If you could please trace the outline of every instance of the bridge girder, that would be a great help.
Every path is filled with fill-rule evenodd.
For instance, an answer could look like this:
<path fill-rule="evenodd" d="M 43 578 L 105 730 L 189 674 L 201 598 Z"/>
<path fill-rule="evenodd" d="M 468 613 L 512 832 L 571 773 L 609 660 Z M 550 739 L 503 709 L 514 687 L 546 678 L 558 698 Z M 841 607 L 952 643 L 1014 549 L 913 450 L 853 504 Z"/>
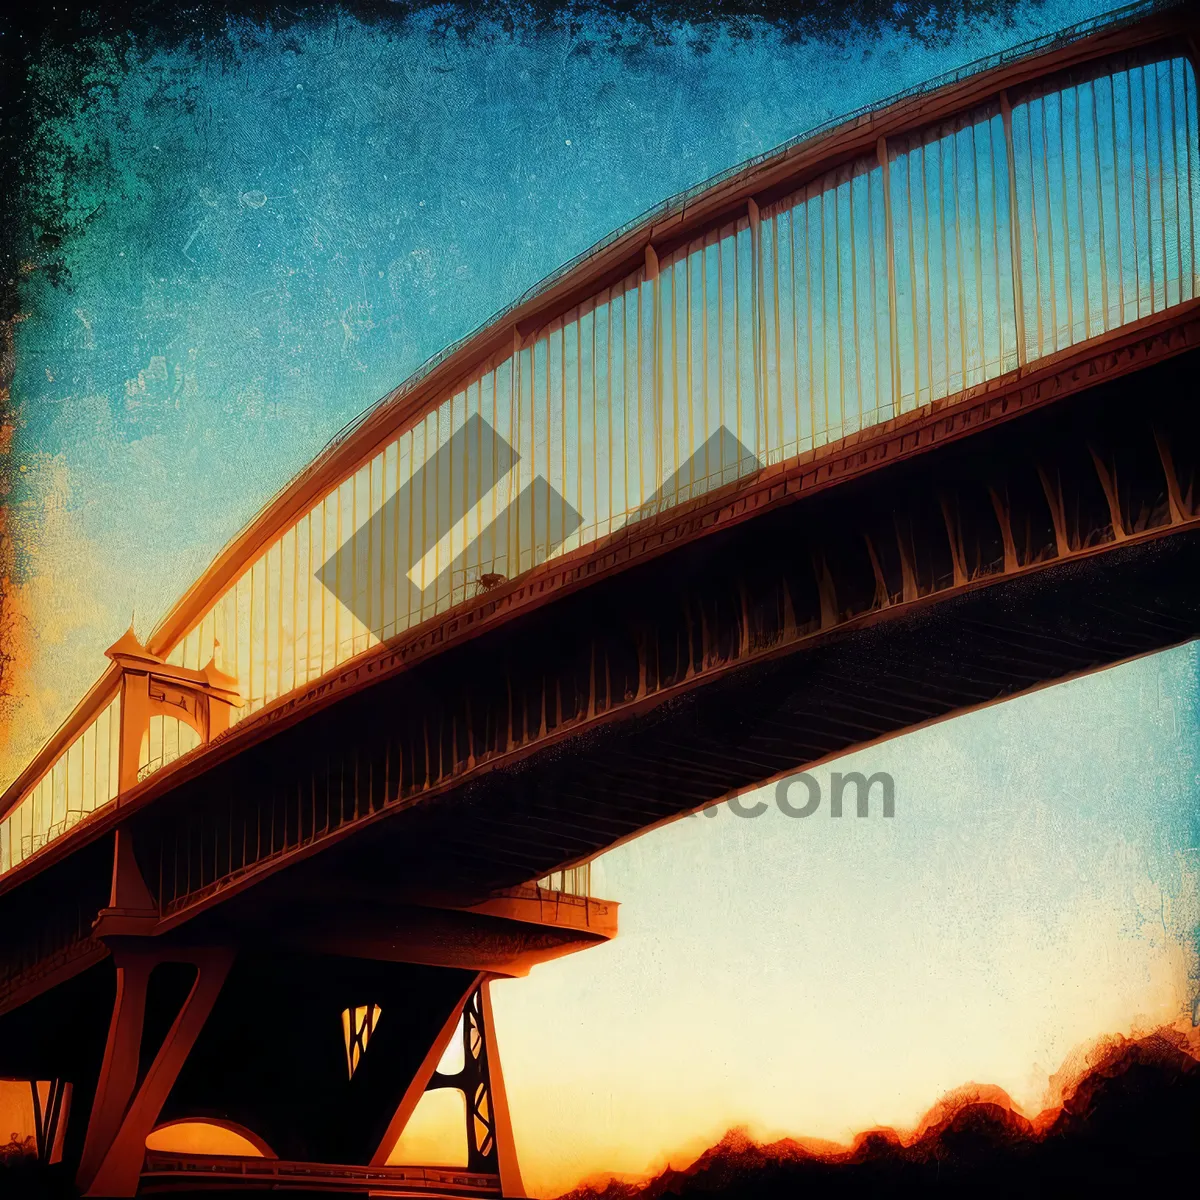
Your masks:
<path fill-rule="evenodd" d="M 155 879 L 163 929 L 186 923 L 246 887 L 264 904 L 273 890 L 254 886 L 289 862 L 309 887 L 328 870 L 356 876 L 361 865 L 413 889 L 453 886 L 484 893 L 586 857 L 641 829 L 837 752 L 1046 682 L 1186 639 L 1200 631 L 1185 581 L 1199 524 L 1195 416 L 1178 399 L 1195 377 L 1191 354 L 1126 383 L 1116 383 L 800 503 L 776 509 L 594 586 L 371 688 L 281 734 L 227 767 L 187 784 L 132 825 L 147 876 Z M 895 666 L 896 685 L 865 695 L 868 655 Z M 928 690 L 923 660 L 962 664 L 959 681 Z M 1101 595 L 1124 616 L 1100 631 L 1094 609 Z M 832 663 L 864 681 L 836 693 Z M 1012 606 L 1027 603 L 1043 629 L 1024 627 Z M 1124 389 L 1130 386 L 1145 396 L 1131 416 Z M 335 849 L 328 868 L 307 862 Z"/>

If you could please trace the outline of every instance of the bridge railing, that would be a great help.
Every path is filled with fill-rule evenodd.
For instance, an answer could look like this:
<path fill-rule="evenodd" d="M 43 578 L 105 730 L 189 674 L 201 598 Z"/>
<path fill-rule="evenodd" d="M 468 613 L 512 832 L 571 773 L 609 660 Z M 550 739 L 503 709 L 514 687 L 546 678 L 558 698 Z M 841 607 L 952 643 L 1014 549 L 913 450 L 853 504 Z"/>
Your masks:
<path fill-rule="evenodd" d="M 763 319 L 761 323 L 764 425 L 757 443 L 768 461 L 791 456 L 914 408 L 953 396 L 1028 363 L 1194 297 L 1200 284 L 1196 214 L 1200 209 L 1195 71 L 1187 56 L 1154 54 L 1127 55 L 999 97 L 983 107 L 901 137 L 880 140 L 875 152 L 830 173 L 762 213 Z"/>
<path fill-rule="evenodd" d="M 939 124 L 890 140 L 759 212 L 756 206 L 658 261 L 651 250 L 644 266 L 526 337 L 509 355 L 466 381 L 425 417 L 395 437 L 267 548 L 181 642 L 171 659 L 195 668 L 216 653 L 249 697 L 246 714 L 489 585 L 664 508 L 922 405 L 945 399 L 1025 364 L 1196 296 L 1199 285 L 1200 156 L 1195 70 L 1186 55 L 1159 53 L 1096 64 L 1080 77 L 1052 79 Z"/>
<path fill-rule="evenodd" d="M 93 812 L 111 802 L 118 795 L 118 751 L 120 735 L 121 707 L 119 693 L 109 701 L 36 783 L 0 822 L 0 873 L 6 872 L 73 827 Z"/>
<path fill-rule="evenodd" d="M 537 886 L 542 890 L 583 897 L 591 896 L 591 863 L 587 862 L 576 866 L 555 871 L 544 877 L 537 880 Z"/>
<path fill-rule="evenodd" d="M 1198 291 L 1200 180 L 1195 71 L 1188 57 L 1161 55 L 1104 63 L 1080 78 L 1054 80 L 878 146 L 875 153 L 840 167 L 759 213 L 755 208 L 617 282 L 523 339 L 512 353 L 465 382 L 416 425 L 401 432 L 268 547 L 182 641 L 170 659 L 195 668 L 216 653 L 249 696 L 245 714 L 486 587 L 661 509 L 904 412 L 950 397 L 1037 359 L 1194 297 Z"/>
<path fill-rule="evenodd" d="M 1154 44 L 1004 90 L 954 116 L 879 138 L 873 147 L 759 206 L 753 198 L 679 245 L 648 243 L 642 263 L 547 322 L 523 332 L 382 444 L 256 555 L 170 651 L 166 662 L 195 672 L 212 662 L 234 678 L 245 701 L 234 721 L 321 677 L 353 656 L 557 555 L 604 537 L 646 516 L 899 415 L 938 402 L 1067 348 L 1194 298 L 1200 289 L 1200 147 L 1194 48 L 1180 42 Z M 6 870 L 116 792 L 96 782 L 100 762 L 83 732 L 0 823 L 0 871 Z M 164 719 L 160 731 L 146 730 L 141 777 L 192 745 L 189 733 Z"/>

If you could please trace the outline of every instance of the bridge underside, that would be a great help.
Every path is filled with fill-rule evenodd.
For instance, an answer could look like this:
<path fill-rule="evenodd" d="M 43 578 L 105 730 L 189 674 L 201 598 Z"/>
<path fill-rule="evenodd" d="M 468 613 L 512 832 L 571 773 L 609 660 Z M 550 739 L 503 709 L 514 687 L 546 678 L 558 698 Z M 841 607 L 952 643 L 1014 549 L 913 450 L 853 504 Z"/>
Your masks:
<path fill-rule="evenodd" d="M 1193 531 L 1164 543 L 1136 546 L 949 601 L 934 611 L 920 611 L 894 624 L 869 626 L 803 657 L 772 660 L 675 700 L 619 729 L 604 727 L 549 761 L 485 777 L 449 811 L 415 814 L 360 845 L 349 842 L 321 860 L 264 886 L 251 903 L 303 892 L 315 875 L 352 880 L 402 878 L 412 887 L 435 887 L 442 878 L 468 879 L 481 891 L 565 860 L 591 855 L 654 824 L 755 783 L 939 718 L 1200 636 L 1200 532 Z"/>
<path fill-rule="evenodd" d="M 940 718 L 1200 635 L 1198 420 L 1192 400 L 1199 356 L 1194 352 L 742 523 L 588 588 L 348 699 L 180 789 L 134 823 L 139 853 L 167 926 L 198 917 L 220 899 L 220 920 L 275 922 L 301 898 L 349 891 L 480 896 L 595 853 L 653 824 L 807 764 Z"/>
<path fill-rule="evenodd" d="M 216 1190 L 487 1197 L 522 1195 L 495 1040 L 485 973 L 334 955 L 307 954 L 246 944 L 198 945 L 169 938 L 114 938 L 110 957 L 0 1020 L 4 1074 L 69 1081 L 78 1111 L 62 1111 L 57 1161 L 46 1163 L 45 1186 L 54 1193 L 103 1197 Z M 457 1167 L 389 1164 L 389 1152 L 424 1092 L 435 1088 L 455 1088 L 463 1094 L 465 1160 Z M 198 1120 L 240 1134 L 260 1148 L 261 1156 L 145 1149 L 152 1129 Z M 455 1037 L 462 1041 L 461 1067 L 449 1075 L 438 1074 L 439 1061 Z"/>

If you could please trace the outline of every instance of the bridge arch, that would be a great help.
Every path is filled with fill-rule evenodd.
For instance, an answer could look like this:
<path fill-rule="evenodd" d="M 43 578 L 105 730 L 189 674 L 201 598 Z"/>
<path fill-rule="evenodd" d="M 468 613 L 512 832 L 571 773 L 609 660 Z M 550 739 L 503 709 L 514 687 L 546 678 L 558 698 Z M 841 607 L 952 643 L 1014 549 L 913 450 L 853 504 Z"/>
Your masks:
<path fill-rule="evenodd" d="M 232 725 L 324 679 L 356 657 L 482 593 L 503 594 L 548 560 L 625 536 L 661 511 L 738 484 L 775 465 L 821 456 L 872 429 L 963 399 L 1084 345 L 1104 346 L 1118 334 L 1200 302 L 1200 117 L 1196 78 L 1197 19 L 1180 9 L 1145 18 L 1083 25 L 1059 40 L 976 64 L 919 92 L 827 128 L 661 206 L 564 269 L 490 323 L 428 364 L 341 434 L 235 538 L 150 635 L 145 651 L 177 671 L 202 672 L 208 664 L 235 682 L 243 702 L 228 715 Z M 115 663 L 0 802 L 0 873 L 11 870 L 113 798 L 169 753 L 121 769 L 122 675 Z"/>
<path fill-rule="evenodd" d="M 273 1159 L 278 1157 L 263 1138 L 239 1123 L 219 1117 L 190 1117 L 167 1122 L 157 1126 L 146 1138 L 146 1149 L 154 1151 L 184 1154 L 206 1154 L 241 1157 L 258 1157 Z"/>

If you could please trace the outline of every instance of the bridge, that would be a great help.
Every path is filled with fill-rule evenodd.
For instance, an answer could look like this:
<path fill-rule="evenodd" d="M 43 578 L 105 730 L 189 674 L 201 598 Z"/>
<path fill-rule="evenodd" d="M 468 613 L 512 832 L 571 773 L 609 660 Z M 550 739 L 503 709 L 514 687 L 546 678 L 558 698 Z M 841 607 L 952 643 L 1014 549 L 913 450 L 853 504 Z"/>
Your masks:
<path fill-rule="evenodd" d="M 1187 5 L 1148 3 L 982 62 L 789 144 L 661 206 L 574 261 L 368 410 L 262 509 L 142 642 L 130 631 L 108 650 L 105 672 L 0 802 L 0 1074 L 31 1081 L 41 1158 L 88 1196 L 259 1189 L 390 1195 L 521 1196 L 488 984 L 614 936 L 617 905 L 590 895 L 588 860 L 642 830 L 853 748 L 1200 634 L 1197 370 L 1200 365 L 1200 15 Z M 422 1096 L 446 1088 L 462 1095 L 467 1149 L 460 1169 L 396 1161 L 396 1147 Z M 217 1155 L 146 1149 L 156 1130 L 199 1119 L 228 1128 L 257 1153 Z M 441 1070 L 453 1045 L 463 1065 Z"/>

